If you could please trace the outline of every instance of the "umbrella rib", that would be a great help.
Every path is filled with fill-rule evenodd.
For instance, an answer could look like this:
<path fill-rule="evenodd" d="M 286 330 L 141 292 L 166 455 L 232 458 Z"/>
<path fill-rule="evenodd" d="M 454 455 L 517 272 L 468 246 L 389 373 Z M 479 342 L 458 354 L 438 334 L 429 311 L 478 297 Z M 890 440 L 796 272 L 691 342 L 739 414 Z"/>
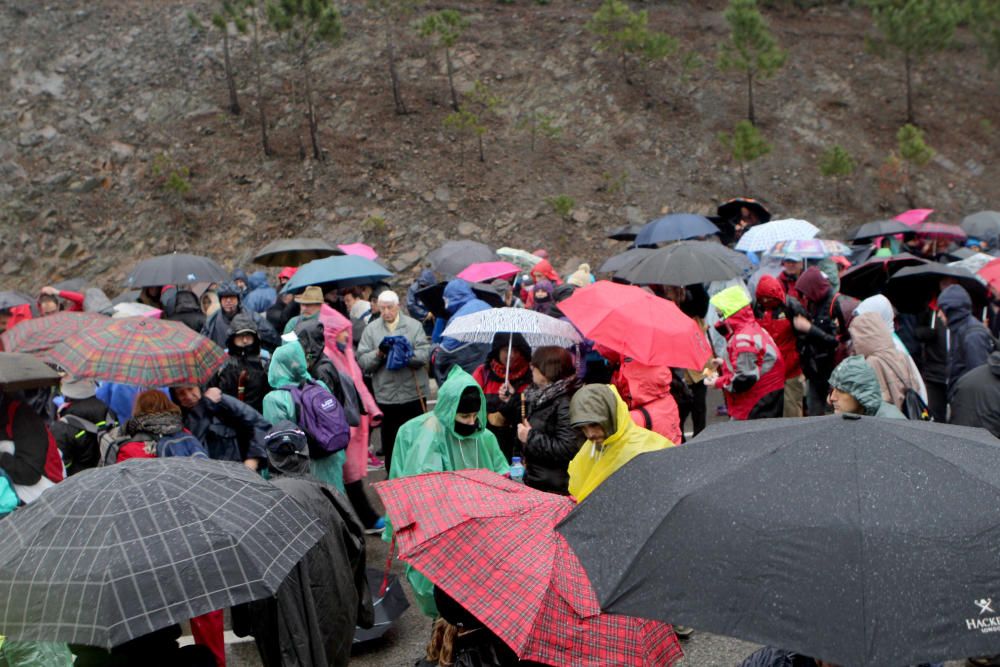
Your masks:
<path fill-rule="evenodd" d="M 861 477 L 861 468 L 858 456 L 858 450 L 856 446 L 853 450 L 853 461 L 855 470 L 856 496 L 858 515 L 858 539 L 859 561 L 861 565 L 860 579 L 861 607 L 861 635 L 864 639 L 866 659 L 869 652 L 869 643 L 867 613 L 867 590 L 868 586 L 867 577 L 867 570 L 864 566 L 865 561 L 864 557 L 865 547 L 864 531 L 862 525 L 863 509 L 861 499 L 862 492 Z"/>

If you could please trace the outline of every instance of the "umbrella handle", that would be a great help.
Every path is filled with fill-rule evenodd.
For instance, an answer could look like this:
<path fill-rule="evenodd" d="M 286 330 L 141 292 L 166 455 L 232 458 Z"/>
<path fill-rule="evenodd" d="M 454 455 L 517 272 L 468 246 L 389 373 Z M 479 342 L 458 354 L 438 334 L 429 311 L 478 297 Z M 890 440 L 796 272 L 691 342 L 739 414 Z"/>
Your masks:
<path fill-rule="evenodd" d="M 509 382 L 509 376 L 512 350 L 513 332 L 509 334 L 508 348 L 508 352 L 506 361 L 505 380 L 505 384 L 508 388 L 511 386 Z"/>
<path fill-rule="evenodd" d="M 396 543 L 396 536 L 394 530 L 389 547 L 384 572 L 382 584 L 380 585 L 379 599 L 385 596 L 388 586 L 390 571 L 393 557 L 393 553 Z"/>

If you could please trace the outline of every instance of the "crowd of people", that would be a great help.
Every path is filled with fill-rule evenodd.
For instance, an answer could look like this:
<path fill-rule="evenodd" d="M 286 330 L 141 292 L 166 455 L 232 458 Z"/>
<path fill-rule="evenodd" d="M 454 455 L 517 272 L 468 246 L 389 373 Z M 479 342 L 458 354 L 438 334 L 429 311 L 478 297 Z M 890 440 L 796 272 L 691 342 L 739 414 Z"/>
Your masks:
<path fill-rule="evenodd" d="M 229 354 L 207 383 L 144 387 L 66 376 L 58 389 L 3 394 L 0 425 L 13 445 L 0 454 L 0 512 L 34 501 L 65 477 L 132 458 L 195 456 L 240 463 L 266 476 L 303 474 L 340 492 L 348 502 L 336 510 L 346 524 L 391 541 L 393 529 L 374 507 L 367 488 L 367 473 L 383 469 L 389 478 L 479 468 L 509 475 L 514 459 L 523 463 L 525 485 L 582 501 L 616 470 L 640 453 L 683 444 L 706 427 L 708 390 L 722 392 L 720 412 L 732 420 L 813 416 L 836 412 L 895 419 L 925 419 L 987 428 L 1000 437 L 1000 354 L 995 343 L 1000 317 L 996 299 L 975 312 L 969 291 L 956 278 L 942 277 L 920 312 L 900 312 L 883 293 L 859 299 L 839 291 L 840 276 L 852 268 L 851 256 L 808 259 L 793 253 L 775 256 L 740 277 L 720 283 L 642 286 L 695 321 L 714 352 L 700 369 L 647 365 L 596 340 L 570 347 L 532 346 L 520 332 L 498 333 L 490 344 L 468 343 L 445 335 L 448 321 L 498 306 L 528 309 L 569 322 L 559 304 L 598 279 L 586 263 L 559 275 L 545 250 L 536 250 L 530 268 L 489 284 L 474 284 L 425 266 L 402 298 L 387 285 L 307 286 L 296 295 L 281 291 L 297 270 L 284 267 L 270 285 L 267 273 L 234 271 L 230 282 L 200 286 L 174 285 L 143 287 L 138 301 L 212 340 Z M 38 291 L 37 301 L 0 309 L 0 332 L 64 310 L 84 311 L 88 295 L 47 286 Z M 955 244 L 927 244 L 911 234 L 898 241 L 858 244 L 853 250 L 888 260 L 903 250 L 932 262 L 949 260 Z M 441 619 L 443 593 L 411 566 L 406 575 L 422 612 Z M 220 616 L 192 625 L 198 642 L 209 647 L 217 664 L 224 664 Z M 744 208 L 720 226 L 722 241 L 735 244 L 745 231 L 762 222 L 756 209 Z M 118 664 L 129 648 L 102 653 L 80 648 L 88 664 Z M 330 665 L 346 661 L 343 637 L 325 637 Z M 443 281 L 443 309 L 424 303 L 422 293 Z M 773 649 L 746 664 L 776 665 L 788 655 Z M 266 628 L 255 627 L 262 650 L 281 652 Z M 317 415 L 317 394 L 335 399 L 335 413 Z M 347 633 L 366 613 L 361 609 L 342 625 Z M 309 447 L 287 442 L 297 426 Z M 442 654 L 439 638 L 456 634 L 439 632 L 432 663 Z M 368 592 L 362 579 L 353 595 L 360 601 Z M 481 643 L 503 644 L 484 630 Z M 978 251 L 989 251 L 988 241 L 976 240 Z M 453 660 L 458 644 L 443 651 Z M 265 664 L 292 664 L 279 657 Z"/>

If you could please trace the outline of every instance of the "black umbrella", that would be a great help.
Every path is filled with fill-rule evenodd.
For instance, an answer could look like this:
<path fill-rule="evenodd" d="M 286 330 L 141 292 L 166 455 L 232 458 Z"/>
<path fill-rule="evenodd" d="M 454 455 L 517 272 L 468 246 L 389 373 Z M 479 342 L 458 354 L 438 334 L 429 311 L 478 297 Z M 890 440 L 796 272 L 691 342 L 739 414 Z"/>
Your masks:
<path fill-rule="evenodd" d="M 643 226 L 634 240 L 637 246 L 655 246 L 659 244 L 719 234 L 718 228 L 704 216 L 688 213 L 673 213 L 658 218 Z"/>
<path fill-rule="evenodd" d="M 378 639 L 385 635 L 395 622 L 405 611 L 410 606 L 402 586 L 394 574 L 386 574 L 375 568 L 367 568 L 367 579 L 373 603 L 374 622 L 371 628 L 365 628 L 357 627 L 353 639 L 354 644 L 362 643 Z M 382 591 L 383 580 L 385 584 L 385 592 Z"/>
<path fill-rule="evenodd" d="M 655 249 L 649 248 L 633 248 L 608 258 L 599 268 L 597 273 L 615 273 L 627 269 L 656 251 Z"/>
<path fill-rule="evenodd" d="M 621 241 L 634 241 L 636 237 L 643 227 L 643 225 L 626 224 L 611 232 L 606 235 L 609 239 Z"/>
<path fill-rule="evenodd" d="M 0 633 L 14 639 L 76 643 L 108 648 L 200 614 L 273 595 L 288 573 L 325 532 L 319 522 L 289 495 L 240 464 L 182 457 L 156 459 L 137 459 L 80 473 L 46 491 L 38 500 L 4 520 L 0 552 L 0 596 L 6 608 L 0 615 Z"/>
<path fill-rule="evenodd" d="M 471 264 L 475 263 L 497 261 L 500 257 L 488 246 L 479 242 L 467 240 L 449 241 L 427 255 L 427 260 L 435 271 L 450 277 L 454 277 Z"/>
<path fill-rule="evenodd" d="M 912 233 L 914 229 L 896 220 L 881 220 L 862 224 L 849 238 L 849 240 L 859 241 L 872 239 L 877 237 L 908 233 Z"/>
<path fill-rule="evenodd" d="M 34 302 L 32 298 L 22 293 L 14 291 L 0 291 L 0 310 L 6 310 L 21 305 L 29 304 L 33 306 Z"/>
<path fill-rule="evenodd" d="M 788 649 L 836 664 L 854 667 L 907 665 L 1000 652 L 1000 637 L 990 631 L 1000 624 L 1000 518 L 992 509 L 1000 495 L 1000 442 L 984 430 L 913 421 L 838 416 L 735 422 L 712 426 L 687 445 L 638 456 L 600 485 L 559 527 L 586 570 L 604 611 L 667 621 Z"/>
<path fill-rule="evenodd" d="M 136 302 L 141 294 L 141 290 L 126 290 L 117 295 L 111 302 L 112 306 L 124 303 L 132 303 Z"/>
<path fill-rule="evenodd" d="M 750 261 L 743 255 L 715 242 L 693 241 L 684 241 L 668 245 L 655 251 L 629 268 L 619 272 L 618 276 L 634 284 L 647 285 L 651 284 L 674 285 L 685 285 L 730 279 L 741 276 L 744 271 L 750 268 Z"/>
<path fill-rule="evenodd" d="M 214 260 L 201 256 L 176 252 L 151 258 L 138 263 L 126 279 L 126 285 L 130 288 L 184 284 L 199 282 L 222 282 L 229 279 L 229 274 Z"/>
<path fill-rule="evenodd" d="M 965 217 L 961 222 L 961 226 L 970 236 L 995 243 L 1000 235 L 1000 212 L 994 211 L 981 211 Z"/>
<path fill-rule="evenodd" d="M 416 295 L 427 308 L 438 317 L 448 318 L 448 314 L 445 308 L 443 294 L 447 281 L 443 281 L 417 291 Z M 504 307 L 503 296 L 497 293 L 490 285 L 483 283 L 469 283 L 477 298 L 481 299 L 493 307 Z"/>
<path fill-rule="evenodd" d="M 770 221 L 772 216 L 769 210 L 760 201 L 750 198 L 735 198 L 721 204 L 717 208 L 717 215 L 724 220 L 738 220 L 741 215 L 741 209 L 746 208 L 757 216 L 759 223 L 764 223 Z"/>
<path fill-rule="evenodd" d="M 9 392 L 53 386 L 60 383 L 61 377 L 57 372 L 31 354 L 10 352 L 0 352 L 0 391 Z"/>
<path fill-rule="evenodd" d="M 336 255 L 344 255 L 343 251 L 318 238 L 293 238 L 289 239 L 281 239 L 270 242 L 254 256 L 253 262 L 262 265 L 275 267 L 286 266 L 298 266 L 310 261 Z"/>
<path fill-rule="evenodd" d="M 870 259 L 862 264 L 852 267 L 840 276 L 840 291 L 847 295 L 862 299 L 882 293 L 890 277 L 905 267 L 916 266 L 929 263 L 927 260 L 905 253 L 888 257 L 875 257 Z"/>
<path fill-rule="evenodd" d="M 932 298 L 940 291 L 939 284 L 942 278 L 954 278 L 970 295 L 974 308 L 978 310 L 988 305 L 988 293 L 986 285 L 974 274 L 962 267 L 950 266 L 933 262 L 928 263 L 901 269 L 892 276 L 886 285 L 885 294 L 898 310 L 909 313 L 918 313 L 924 310 Z"/>

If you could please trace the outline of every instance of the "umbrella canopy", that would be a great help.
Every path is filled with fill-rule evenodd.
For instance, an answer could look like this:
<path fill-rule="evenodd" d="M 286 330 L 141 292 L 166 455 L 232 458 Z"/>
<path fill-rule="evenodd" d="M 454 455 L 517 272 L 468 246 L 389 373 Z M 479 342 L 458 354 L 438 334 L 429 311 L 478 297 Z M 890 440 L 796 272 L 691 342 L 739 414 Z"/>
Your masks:
<path fill-rule="evenodd" d="M 997 625 L 981 605 L 1000 589 L 1000 521 L 994 512 L 968 510 L 992 504 L 1000 489 L 1000 443 L 985 430 L 914 421 L 835 415 L 800 419 L 777 419 L 712 425 L 686 446 L 639 455 L 597 488 L 559 528 L 583 564 L 605 611 L 671 620 L 701 629 L 780 647 L 832 663 L 859 667 L 916 664 L 997 652 L 998 638 L 986 628 Z"/>
<path fill-rule="evenodd" d="M 949 263 L 949 266 L 964 268 L 971 272 L 976 274 L 987 265 L 997 258 L 982 252 L 973 252 L 972 254 L 958 260 Z M 983 280 L 987 280 L 981 276 L 979 277 Z"/>
<path fill-rule="evenodd" d="M 82 293 L 88 285 L 88 281 L 84 278 L 72 278 L 58 282 L 53 285 L 54 288 L 61 291 L 69 291 Z"/>
<path fill-rule="evenodd" d="M 253 259 L 254 263 L 272 267 L 297 266 L 310 261 L 336 255 L 340 255 L 346 252 L 331 245 L 322 239 L 314 238 L 292 238 L 290 239 L 279 239 L 271 242 L 259 250 Z"/>
<path fill-rule="evenodd" d="M 979 269 L 977 273 L 981 279 L 986 281 L 994 290 L 1000 292 L 1000 258 L 996 258 Z"/>
<path fill-rule="evenodd" d="M 967 269 L 930 262 L 922 265 L 904 268 L 895 273 L 887 283 L 885 293 L 898 310 L 909 313 L 918 313 L 925 309 L 930 301 L 940 290 L 939 283 L 942 278 L 953 278 L 968 292 L 976 309 L 987 306 L 987 290 L 981 279 Z"/>
<path fill-rule="evenodd" d="M 869 240 L 879 237 L 905 233 L 913 231 L 910 227 L 897 220 L 881 220 L 863 224 L 857 229 L 854 232 L 849 238 L 854 241 Z"/>
<path fill-rule="evenodd" d="M 969 236 L 984 240 L 988 240 L 994 242 L 1000 237 L 1000 212 L 994 211 L 981 211 L 965 217 L 961 223 L 961 227 L 967 232 Z"/>
<path fill-rule="evenodd" d="M 906 267 L 928 264 L 927 260 L 905 253 L 888 257 L 876 257 L 869 260 L 844 272 L 840 277 L 840 291 L 847 295 L 862 299 L 882 293 L 890 277 L 900 270 Z"/>
<path fill-rule="evenodd" d="M 919 236 L 934 237 L 946 240 L 964 240 L 968 235 L 962 228 L 956 225 L 952 225 L 938 222 L 930 222 L 926 221 L 915 225 L 911 231 L 915 231 Z"/>
<path fill-rule="evenodd" d="M 766 254 L 773 256 L 795 255 L 804 259 L 820 259 L 832 256 L 842 256 L 851 254 L 852 250 L 850 246 L 835 240 L 810 239 L 804 240 L 781 242 L 772 247 Z"/>
<path fill-rule="evenodd" d="M 685 285 L 731 279 L 740 276 L 750 268 L 750 262 L 745 256 L 715 242 L 692 241 L 684 241 L 665 246 L 628 268 L 619 272 L 616 276 L 637 284 Z"/>
<path fill-rule="evenodd" d="M 520 249 L 508 247 L 503 247 L 496 250 L 496 255 L 502 258 L 510 261 L 525 269 L 530 269 L 543 259 L 542 258 L 527 251 Z"/>
<path fill-rule="evenodd" d="M 339 255 L 311 261 L 300 267 L 282 289 L 282 293 L 299 293 L 309 286 L 319 286 L 326 290 L 374 283 L 392 277 L 393 273 L 375 261 L 354 255 Z"/>
<path fill-rule="evenodd" d="M 624 241 L 634 241 L 636 237 L 643 227 L 644 225 L 626 224 L 607 234 L 606 237 L 613 240 Z"/>
<path fill-rule="evenodd" d="M 636 236 L 634 241 L 637 246 L 654 246 L 660 243 L 671 242 L 707 236 L 720 233 L 718 228 L 704 216 L 688 213 L 674 213 L 658 218 L 643 226 Z"/>
<path fill-rule="evenodd" d="M 29 354 L 12 352 L 0 352 L 0 392 L 11 392 L 53 386 L 60 383 L 61 377 L 57 372 L 38 359 Z"/>
<path fill-rule="evenodd" d="M 531 347 L 550 346 L 568 347 L 582 341 L 578 331 L 569 323 L 539 312 L 522 308 L 505 308 L 485 310 L 451 319 L 442 335 L 462 341 L 474 343 L 491 343 L 497 333 L 521 333 Z"/>
<path fill-rule="evenodd" d="M 447 319 L 448 315 L 444 305 L 443 292 L 448 281 L 443 281 L 417 291 L 417 296 L 428 309 L 438 317 Z M 482 283 L 471 283 L 470 285 L 477 298 L 484 301 L 493 307 L 497 308 L 505 306 L 503 296 L 497 293 L 490 285 Z"/>
<path fill-rule="evenodd" d="M 345 254 L 363 257 L 370 260 L 374 260 L 378 258 L 377 252 L 370 246 L 364 243 L 357 242 L 359 243 L 341 244 L 336 247 Z"/>
<path fill-rule="evenodd" d="M 84 329 L 102 327 L 111 321 L 108 317 L 95 313 L 62 311 L 48 316 L 22 321 L 6 331 L 0 336 L 4 349 L 13 352 L 22 352 L 41 356 L 60 342 Z"/>
<path fill-rule="evenodd" d="M 724 220 L 736 219 L 740 217 L 742 208 L 746 208 L 752 213 L 758 217 L 759 223 L 765 223 L 770 221 L 772 216 L 770 212 L 761 202 L 751 198 L 735 198 L 721 204 L 717 208 L 717 215 Z"/>
<path fill-rule="evenodd" d="M 126 286 L 130 288 L 184 284 L 199 282 L 221 282 L 229 279 L 229 274 L 214 260 L 202 256 L 175 252 L 141 261 L 135 266 L 126 279 Z"/>
<path fill-rule="evenodd" d="M 115 320 L 103 327 L 82 330 L 50 350 L 50 359 L 76 378 L 89 378 L 145 387 L 158 387 L 182 384 L 203 384 L 225 360 L 225 352 L 211 340 L 193 331 L 181 322 L 135 317 Z"/>
<path fill-rule="evenodd" d="M 456 277 L 472 282 L 485 282 L 499 278 L 507 280 L 512 278 L 520 272 L 520 267 L 510 262 L 502 261 L 494 261 L 471 264 L 459 273 Z"/>
<path fill-rule="evenodd" d="M 522 660 L 577 667 L 634 666 L 670 666 L 683 655 L 676 637 L 668 624 L 601 613 L 580 563 L 553 527 L 574 508 L 571 498 L 537 491 L 482 469 L 428 474 L 392 480 L 375 485 L 392 520 L 401 559 L 409 562 L 510 646 Z"/>
<path fill-rule="evenodd" d="M 289 496 L 242 465 L 194 458 L 177 457 L 158 459 L 135 459 L 70 477 L 4 521 L 4 539 L 0 544 L 0 592 L 7 608 L 0 616 L 0 634 L 17 639 L 75 643 L 110 648 L 139 636 L 204 613 L 273 595 L 290 570 L 325 533 L 319 521 Z"/>
<path fill-rule="evenodd" d="M 934 212 L 934 209 L 912 209 L 895 216 L 893 219 L 903 223 L 911 227 L 924 221 Z"/>
<path fill-rule="evenodd" d="M 704 333 L 695 321 L 686 315 L 671 301 L 657 297 L 638 287 L 600 281 L 578 290 L 559 304 L 560 309 L 586 337 L 646 365 L 701 370 L 711 356 L 711 350 Z"/>
<path fill-rule="evenodd" d="M 433 269 L 438 272 L 447 276 L 455 276 L 471 264 L 476 263 L 497 261 L 498 255 L 488 246 L 479 242 L 468 240 L 449 241 L 427 255 L 427 260 Z"/>
<path fill-rule="evenodd" d="M 762 252 L 768 250 L 776 244 L 783 241 L 805 240 L 814 238 L 819 232 L 819 228 L 807 221 L 798 219 L 781 219 L 753 226 L 746 230 L 737 243 L 734 249 L 745 252 Z"/>
<path fill-rule="evenodd" d="M 34 300 L 30 297 L 22 293 L 14 291 L 0 291 L 0 310 L 8 309 L 16 306 L 29 304 L 34 306 Z"/>
<path fill-rule="evenodd" d="M 599 268 L 597 273 L 616 273 L 627 269 L 633 266 L 638 262 L 656 251 L 654 248 L 633 248 L 608 258 Z"/>
<path fill-rule="evenodd" d="M 370 628 L 356 627 L 353 639 L 353 644 L 358 644 L 382 638 L 392 628 L 394 623 L 410 606 L 402 584 L 396 575 L 392 574 L 387 575 L 383 571 L 377 568 L 367 567 L 366 572 L 369 590 L 373 603 L 374 621 Z M 383 580 L 385 580 L 385 588 L 383 592 Z"/>

